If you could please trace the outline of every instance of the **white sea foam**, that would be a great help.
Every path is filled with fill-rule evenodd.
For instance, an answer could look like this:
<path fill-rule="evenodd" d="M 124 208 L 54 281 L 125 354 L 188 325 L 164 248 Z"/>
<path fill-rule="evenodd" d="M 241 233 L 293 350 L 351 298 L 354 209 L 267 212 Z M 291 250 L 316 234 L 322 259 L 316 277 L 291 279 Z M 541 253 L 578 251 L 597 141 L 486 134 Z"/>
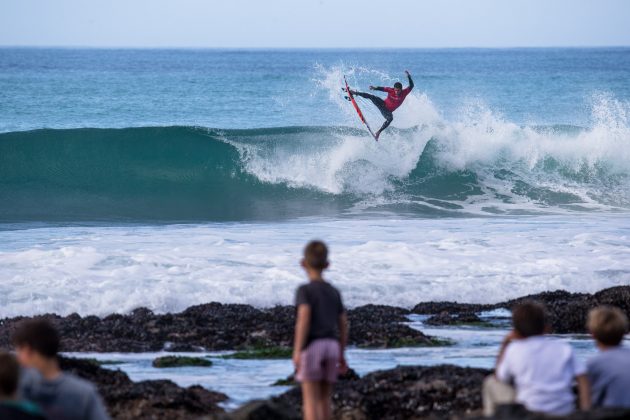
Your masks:
<path fill-rule="evenodd" d="M 292 303 L 294 290 L 305 279 L 297 262 L 306 239 L 318 237 L 330 242 L 332 266 L 328 277 L 341 288 L 348 306 L 372 303 L 406 306 L 429 300 L 455 300 L 467 302 L 492 302 L 546 290 L 562 289 L 589 292 L 610 286 L 630 283 L 630 221 L 627 216 L 599 216 L 567 218 L 558 217 L 403 220 L 386 219 L 326 221 L 322 220 L 261 224 L 213 224 L 192 226 L 130 227 L 70 227 L 0 231 L 0 317 L 50 312 L 104 315 L 113 312 L 126 312 L 142 305 L 159 312 L 178 311 L 191 305 L 211 301 L 247 303 L 259 306 Z"/>
<path fill-rule="evenodd" d="M 264 145 L 227 140 L 239 149 L 246 170 L 264 182 L 285 183 L 293 187 L 315 188 L 332 194 L 355 193 L 371 195 L 369 203 L 384 203 L 383 194 L 396 191 L 389 201 L 424 201 L 422 197 L 406 195 L 395 187 L 408 181 L 431 139 L 435 144 L 435 151 L 431 157 L 439 171 L 446 172 L 468 171 L 474 174 L 484 195 L 459 202 L 465 212 L 483 214 L 489 206 L 495 211 L 529 210 L 538 211 L 559 211 L 557 205 L 526 193 L 514 186 L 519 182 L 531 189 L 542 189 L 547 192 L 571 195 L 581 207 L 606 210 L 630 207 L 630 121 L 630 104 L 606 94 L 595 94 L 592 101 L 592 124 L 591 128 L 521 126 L 507 120 L 477 100 L 463 104 L 453 120 L 446 120 L 419 86 L 396 113 L 393 129 L 387 130 L 378 144 L 368 137 L 333 128 L 326 134 L 305 135 L 303 140 L 271 138 Z M 354 111 L 341 96 L 340 81 L 345 72 L 356 87 L 366 85 L 367 81 L 391 83 L 391 78 L 383 73 L 368 69 L 335 67 L 330 69 L 320 67 L 317 83 L 346 116 L 348 126 L 361 127 Z M 378 127 L 383 119 L 369 102 L 362 106 L 373 127 Z M 496 174 L 508 172 L 508 177 Z"/>

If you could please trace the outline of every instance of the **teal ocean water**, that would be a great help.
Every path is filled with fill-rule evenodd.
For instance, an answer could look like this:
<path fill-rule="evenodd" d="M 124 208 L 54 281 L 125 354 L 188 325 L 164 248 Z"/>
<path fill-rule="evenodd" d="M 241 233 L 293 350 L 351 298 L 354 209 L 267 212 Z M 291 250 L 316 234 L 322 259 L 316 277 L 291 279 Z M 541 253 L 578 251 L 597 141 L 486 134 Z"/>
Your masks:
<path fill-rule="evenodd" d="M 331 274 L 351 306 L 373 302 L 409 306 L 426 299 L 490 302 L 553 288 L 590 292 L 630 280 L 630 48 L 566 49 L 306 50 L 141 50 L 2 48 L 0 58 L 0 317 L 47 312 L 104 314 L 146 306 L 156 311 L 172 311 L 212 300 L 260 305 L 288 304 L 303 276 L 297 263 L 304 242 L 317 236 L 331 243 L 333 263 Z M 379 142 L 371 140 L 341 92 L 343 74 L 358 89 L 404 81 L 404 69 L 411 71 L 416 86 Z M 379 126 L 383 118 L 368 104 L 362 103 L 371 125 Z"/>
<path fill-rule="evenodd" d="M 362 215 L 385 212 L 424 217 L 588 211 L 626 211 L 630 203 L 630 128 L 628 121 L 630 94 L 630 49 L 412 50 L 372 51 L 291 50 L 287 51 L 0 49 L 0 221 L 183 221 L 278 220 L 309 216 Z M 365 89 L 369 84 L 388 85 L 402 78 L 404 68 L 413 72 L 417 88 L 398 112 L 392 128 L 378 145 L 370 140 L 340 92 L 342 74 L 347 74 L 355 87 Z M 381 117 L 369 103 L 362 103 L 373 127 L 381 124 Z"/>

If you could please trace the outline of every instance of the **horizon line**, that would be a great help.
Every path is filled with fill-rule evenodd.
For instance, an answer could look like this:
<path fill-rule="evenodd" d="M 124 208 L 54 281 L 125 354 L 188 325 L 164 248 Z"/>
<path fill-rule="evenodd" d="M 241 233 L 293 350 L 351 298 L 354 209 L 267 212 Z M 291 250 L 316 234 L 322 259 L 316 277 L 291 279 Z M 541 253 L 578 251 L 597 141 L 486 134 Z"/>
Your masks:
<path fill-rule="evenodd" d="M 346 46 L 334 47 L 329 46 L 325 47 L 307 46 L 231 46 L 227 47 L 213 46 L 118 46 L 114 45 L 110 46 L 100 45 L 30 45 L 0 44 L 0 48 L 65 49 L 117 49 L 140 50 L 252 50 L 433 50 L 456 49 L 485 49 L 489 50 L 522 49 L 586 49 L 609 48 L 630 48 L 630 44 L 594 45 L 576 45 L 518 46 L 438 46 L 398 47 L 391 46 L 369 47 Z"/>

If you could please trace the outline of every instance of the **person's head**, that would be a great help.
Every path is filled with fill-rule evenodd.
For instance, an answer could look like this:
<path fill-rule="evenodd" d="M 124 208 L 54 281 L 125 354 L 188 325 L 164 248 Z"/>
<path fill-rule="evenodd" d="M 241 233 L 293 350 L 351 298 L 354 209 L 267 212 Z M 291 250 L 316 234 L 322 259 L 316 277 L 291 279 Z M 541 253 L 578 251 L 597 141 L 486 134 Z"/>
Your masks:
<path fill-rule="evenodd" d="M 43 319 L 33 319 L 31 320 L 23 321 L 18 327 L 13 335 L 12 340 L 15 347 L 18 360 L 23 366 L 37 368 L 47 361 L 55 360 L 59 350 L 60 342 L 59 334 L 53 325 L 49 322 Z"/>
<path fill-rule="evenodd" d="M 394 90 L 399 94 L 402 90 L 403 87 L 401 82 L 396 82 L 394 85 Z"/>
<path fill-rule="evenodd" d="M 19 366 L 15 357 L 9 353 L 1 352 L 0 355 L 0 400 L 7 400 L 15 398 L 18 386 L 19 376 Z"/>
<path fill-rule="evenodd" d="M 536 302 L 526 301 L 513 308 L 512 315 L 513 328 L 518 335 L 523 338 L 544 334 L 547 330 L 549 325 L 547 315 L 544 306 Z"/>
<path fill-rule="evenodd" d="M 628 329 L 628 318 L 620 309 L 607 306 L 600 306 L 590 311 L 588 315 L 587 328 L 599 345 L 608 346 L 618 346 L 621 342 Z"/>
<path fill-rule="evenodd" d="M 314 240 L 309 242 L 304 249 L 304 256 L 302 260 L 302 266 L 308 271 L 312 271 L 320 273 L 329 266 L 328 257 L 328 249 L 325 243 L 318 240 Z"/>

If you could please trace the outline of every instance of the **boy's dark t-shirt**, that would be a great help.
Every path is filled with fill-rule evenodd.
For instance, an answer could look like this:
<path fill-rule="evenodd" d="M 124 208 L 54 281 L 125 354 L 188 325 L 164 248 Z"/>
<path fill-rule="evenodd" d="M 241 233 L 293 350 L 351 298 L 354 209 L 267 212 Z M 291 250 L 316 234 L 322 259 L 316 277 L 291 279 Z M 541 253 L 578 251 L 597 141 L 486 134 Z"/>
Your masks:
<path fill-rule="evenodd" d="M 313 341 L 317 339 L 327 338 L 338 339 L 338 322 L 339 316 L 345 311 L 339 291 L 329 283 L 324 281 L 312 281 L 299 287 L 296 294 L 296 308 L 302 304 L 306 304 L 310 306 L 311 310 L 311 316 L 308 335 L 305 347 Z"/>

